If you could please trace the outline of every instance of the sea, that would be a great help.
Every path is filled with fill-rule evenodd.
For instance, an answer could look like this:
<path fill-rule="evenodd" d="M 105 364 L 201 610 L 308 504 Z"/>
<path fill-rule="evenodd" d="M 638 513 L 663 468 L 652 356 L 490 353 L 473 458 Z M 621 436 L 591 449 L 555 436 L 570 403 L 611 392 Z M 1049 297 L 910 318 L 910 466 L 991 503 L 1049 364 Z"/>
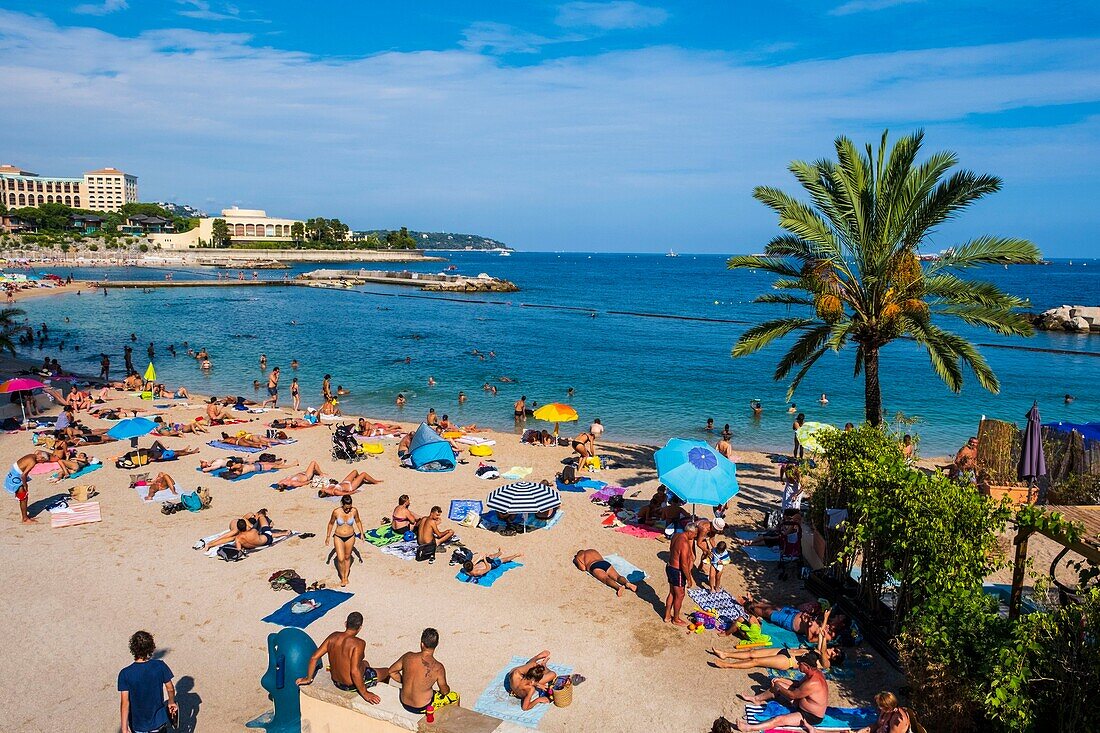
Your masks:
<path fill-rule="evenodd" d="M 115 289 L 27 300 L 20 304 L 32 324 L 48 323 L 51 337 L 46 347 L 21 351 L 30 358 L 57 357 L 68 370 L 97 374 L 100 352 L 110 354 L 113 375 L 122 376 L 123 346 L 133 343 L 137 368 L 145 369 L 147 344 L 154 343 L 157 377 L 171 389 L 183 384 L 197 392 L 263 398 L 266 379 L 258 360 L 265 353 L 268 367 L 281 366 L 283 404 L 289 404 L 290 379 L 298 378 L 305 406 L 319 406 L 322 376 L 351 391 L 339 402 L 344 414 L 417 421 L 431 408 L 455 422 L 516 431 L 511 406 L 522 395 L 539 404 L 562 402 L 575 406 L 580 422 L 561 426 L 564 432 L 584 429 L 597 417 L 606 427 L 605 439 L 658 445 L 673 437 L 713 439 L 728 423 L 735 447 L 785 451 L 792 442 L 792 408 L 810 419 L 839 426 L 863 420 L 863 380 L 854 376 L 851 349 L 823 356 L 788 403 L 786 382 L 772 379 L 784 341 L 746 358 L 732 359 L 731 347 L 750 325 L 786 313 L 786 307 L 753 303 L 754 297 L 769 290 L 773 277 L 765 272 L 727 270 L 724 256 L 527 252 L 463 252 L 437 253 L 449 261 L 399 265 L 413 272 L 437 272 L 452 264 L 460 275 L 484 273 L 516 282 L 519 293 L 427 294 L 408 287 L 369 285 L 348 290 L 268 287 Z M 916 436 L 923 455 L 936 456 L 956 451 L 984 416 L 1023 423 L 1025 413 L 1037 401 L 1045 422 L 1100 420 L 1100 335 L 1039 332 L 1030 338 L 1005 337 L 955 321 L 941 322 L 977 344 L 1001 381 L 1000 394 L 987 393 L 968 372 L 962 392 L 954 394 L 935 375 L 926 353 L 914 342 L 896 341 L 882 351 L 881 366 L 885 411 L 890 428 Z M 985 266 L 968 272 L 1029 300 L 1036 311 L 1064 304 L 1100 305 L 1100 260 L 1058 260 L 1044 266 Z M 83 279 L 138 280 L 216 280 L 218 271 L 208 268 L 85 268 L 60 266 L 41 270 Z M 358 269 L 357 265 L 303 264 L 257 273 L 261 279 L 280 279 L 318 268 Z M 203 373 L 185 345 L 209 350 L 214 368 Z M 754 420 L 749 401 L 761 400 L 764 414 Z M 717 425 L 714 435 L 703 430 L 708 417 Z M 403 409 L 394 404 L 399 392 L 408 399 Z"/>

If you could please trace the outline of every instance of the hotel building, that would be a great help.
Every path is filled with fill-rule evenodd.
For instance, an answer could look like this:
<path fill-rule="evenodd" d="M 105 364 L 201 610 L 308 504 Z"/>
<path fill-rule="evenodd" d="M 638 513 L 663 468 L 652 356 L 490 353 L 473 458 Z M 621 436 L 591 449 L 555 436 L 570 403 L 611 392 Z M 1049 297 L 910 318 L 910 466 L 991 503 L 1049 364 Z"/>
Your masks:
<path fill-rule="evenodd" d="M 225 221 L 231 242 L 236 245 L 257 244 L 263 243 L 289 245 L 293 242 L 291 227 L 299 220 L 270 217 L 262 210 L 232 207 L 221 211 L 219 218 Z M 149 234 L 148 239 L 165 250 L 177 250 L 204 247 L 209 247 L 213 236 L 213 223 L 216 217 L 207 217 L 199 219 L 199 226 L 187 232 L 177 233 Z"/>
<path fill-rule="evenodd" d="M 107 212 L 117 211 L 125 204 L 138 202 L 137 177 L 112 168 L 105 168 L 84 173 L 82 178 L 42 176 L 10 165 L 0 165 L 0 201 L 10 209 L 37 206 L 47 203 L 59 203 L 76 208 Z"/>

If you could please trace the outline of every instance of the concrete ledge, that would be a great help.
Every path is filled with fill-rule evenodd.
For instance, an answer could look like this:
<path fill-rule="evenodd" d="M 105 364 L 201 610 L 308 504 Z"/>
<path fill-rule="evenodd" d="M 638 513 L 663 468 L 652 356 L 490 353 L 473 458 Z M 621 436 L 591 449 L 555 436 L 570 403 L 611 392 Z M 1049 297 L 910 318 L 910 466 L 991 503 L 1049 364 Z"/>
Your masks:
<path fill-rule="evenodd" d="M 524 733 L 528 729 L 457 706 L 446 706 L 435 713 L 435 723 L 428 724 L 423 715 L 414 715 L 406 712 L 400 702 L 398 686 L 385 684 L 370 689 L 382 699 L 379 705 L 370 705 L 355 692 L 345 692 L 335 688 L 327 672 L 321 672 L 311 685 L 301 688 L 302 733 L 395 733 L 401 731 L 419 731 L 423 733 Z"/>

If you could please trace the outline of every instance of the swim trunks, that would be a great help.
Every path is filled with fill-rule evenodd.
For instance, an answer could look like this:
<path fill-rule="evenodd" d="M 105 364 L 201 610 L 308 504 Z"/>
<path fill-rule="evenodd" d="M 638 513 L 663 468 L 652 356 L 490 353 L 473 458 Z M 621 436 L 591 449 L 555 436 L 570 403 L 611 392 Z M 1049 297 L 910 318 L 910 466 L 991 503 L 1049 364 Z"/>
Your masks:
<path fill-rule="evenodd" d="M 269 396 L 274 396 L 278 394 L 278 388 L 277 386 L 275 387 L 268 387 L 267 389 Z"/>
<path fill-rule="evenodd" d="M 14 494 L 17 499 L 22 500 L 27 498 L 28 494 L 22 471 L 17 465 L 13 464 L 13 467 L 5 477 L 4 482 L 4 487 L 9 493 Z"/>
<path fill-rule="evenodd" d="M 813 714 L 803 710 L 799 710 L 804 720 L 812 726 L 820 725 L 824 720 L 824 716 Z"/>
<path fill-rule="evenodd" d="M 798 609 L 791 607 L 785 607 L 773 612 L 769 618 L 770 622 L 787 630 L 794 631 L 793 621 L 800 613 Z"/>
<path fill-rule="evenodd" d="M 497 569 L 502 565 L 502 561 L 498 558 L 490 558 L 489 563 L 492 569 Z"/>
<path fill-rule="evenodd" d="M 589 564 L 589 571 L 592 572 L 599 570 L 606 572 L 611 569 L 611 565 L 608 561 L 604 560 L 600 560 Z"/>
<path fill-rule="evenodd" d="M 674 568 L 670 565 L 666 565 L 666 576 L 671 587 L 676 588 L 681 588 L 685 587 L 686 583 L 684 574 L 682 570 L 678 568 Z"/>
<path fill-rule="evenodd" d="M 419 707 L 410 706 L 403 701 L 401 701 L 403 708 L 410 713 L 419 715 L 426 713 L 428 707 L 433 706 L 431 701 L 423 706 Z"/>

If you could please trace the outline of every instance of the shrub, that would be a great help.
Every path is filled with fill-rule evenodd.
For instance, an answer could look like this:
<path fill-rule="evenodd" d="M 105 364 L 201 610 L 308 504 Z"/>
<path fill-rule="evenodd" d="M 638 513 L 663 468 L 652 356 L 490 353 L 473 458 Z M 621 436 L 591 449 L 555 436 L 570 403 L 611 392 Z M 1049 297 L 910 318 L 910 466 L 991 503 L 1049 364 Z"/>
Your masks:
<path fill-rule="evenodd" d="M 149 251 L 149 247 L 147 244 L 143 243 L 139 245 L 139 249 L 142 253 L 146 253 Z"/>

